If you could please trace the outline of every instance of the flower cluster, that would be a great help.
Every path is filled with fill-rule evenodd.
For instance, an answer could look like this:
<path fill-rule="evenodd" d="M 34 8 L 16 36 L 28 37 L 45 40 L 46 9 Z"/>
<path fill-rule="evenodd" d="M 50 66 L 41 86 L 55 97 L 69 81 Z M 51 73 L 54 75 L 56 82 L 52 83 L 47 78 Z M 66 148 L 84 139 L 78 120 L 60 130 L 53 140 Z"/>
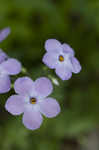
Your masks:
<path fill-rule="evenodd" d="M 23 114 L 23 118 L 22 121 L 25 127 L 31 130 L 33 130 L 37 129 L 41 126 L 43 119 L 43 115 L 47 117 L 48 118 L 56 117 L 60 112 L 60 106 L 56 99 L 53 98 L 49 96 L 53 91 L 53 86 L 50 80 L 46 77 L 41 77 L 34 81 L 30 78 L 26 76 L 16 79 L 16 80 L 14 84 L 15 95 L 10 96 L 6 102 L 5 107 L 6 110 L 13 115 L 18 115 Z M 43 58 L 43 62 L 50 68 L 55 70 L 56 74 L 63 80 L 67 80 L 71 78 L 73 72 L 74 73 L 79 73 L 81 69 L 81 66 L 78 60 L 75 58 L 73 49 L 68 45 L 66 44 L 62 44 L 58 41 L 54 39 L 50 39 L 45 42 L 45 48 L 47 52 L 46 53 Z M 8 92 L 11 88 L 11 83 L 10 76 L 19 74 L 21 72 L 22 68 L 21 63 L 17 60 L 13 58 L 9 58 L 0 48 L 0 93 L 4 93 Z M 6 38 L 10 32 L 10 28 L 6 28 L 0 32 L 0 42 Z"/>

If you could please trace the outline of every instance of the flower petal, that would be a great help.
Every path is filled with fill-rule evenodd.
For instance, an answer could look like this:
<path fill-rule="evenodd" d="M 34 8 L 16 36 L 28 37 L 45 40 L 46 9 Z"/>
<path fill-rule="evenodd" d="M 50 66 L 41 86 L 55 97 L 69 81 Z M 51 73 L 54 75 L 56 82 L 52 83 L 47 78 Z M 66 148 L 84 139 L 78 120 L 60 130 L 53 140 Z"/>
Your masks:
<path fill-rule="evenodd" d="M 14 95 L 10 97 L 9 97 L 5 105 L 6 110 L 13 115 L 21 115 L 19 114 L 23 113 L 24 109 L 24 97 L 18 95 Z"/>
<path fill-rule="evenodd" d="M 81 66 L 78 60 L 74 57 L 73 56 L 71 60 L 73 67 L 73 72 L 75 73 L 79 73 L 81 70 Z"/>
<path fill-rule="evenodd" d="M 41 113 L 43 113 L 46 117 L 51 118 L 57 116 L 60 112 L 60 108 L 59 104 L 55 99 L 51 98 L 47 98 L 41 102 L 40 105 L 40 109 Z"/>
<path fill-rule="evenodd" d="M 54 69 L 56 67 L 58 60 L 58 56 L 59 54 L 53 51 L 54 52 L 48 52 L 44 55 L 43 59 L 43 63 L 47 65 L 49 68 Z"/>
<path fill-rule="evenodd" d="M 70 53 L 73 57 L 75 53 L 74 51 L 68 44 L 64 43 L 63 45 L 62 43 L 63 52 L 66 53 Z"/>
<path fill-rule="evenodd" d="M 7 56 L 6 53 L 3 52 L 1 48 L 0 51 L 0 64 L 6 59 L 9 57 Z"/>
<path fill-rule="evenodd" d="M 58 49 L 62 49 L 61 46 L 61 44 L 58 40 L 54 39 L 50 39 L 45 42 L 45 47 L 46 51 L 50 51 Z"/>
<path fill-rule="evenodd" d="M 43 120 L 42 115 L 41 116 L 40 112 L 36 111 L 25 111 L 23 117 L 23 123 L 25 126 L 27 128 L 31 130 L 34 130 L 40 128 L 40 126 Z"/>
<path fill-rule="evenodd" d="M 13 58 L 9 59 L 1 64 L 2 68 L 8 73 L 6 74 L 13 75 L 18 74 L 21 70 L 21 65 L 19 61 L 15 59 L 11 59 Z"/>
<path fill-rule="evenodd" d="M 32 81 L 33 80 L 28 77 L 20 77 L 22 78 L 18 78 L 15 82 L 14 86 L 15 92 L 21 95 L 29 95 L 31 90 L 31 88 L 32 90 L 34 86 L 34 82 Z"/>
<path fill-rule="evenodd" d="M 53 87 L 51 82 L 48 78 L 44 77 L 40 77 L 42 78 L 39 78 L 35 81 L 34 86 L 35 86 L 35 90 L 38 96 L 43 97 L 45 97 L 52 93 Z"/>
<path fill-rule="evenodd" d="M 5 93 L 9 91 L 11 87 L 10 77 L 6 75 L 2 75 L 4 76 L 0 76 L 0 93 Z"/>
<path fill-rule="evenodd" d="M 72 74 L 72 72 L 65 66 L 64 66 L 60 65 L 62 66 L 57 66 L 56 70 L 55 70 L 57 75 L 63 80 L 69 80 L 71 78 Z"/>
<path fill-rule="evenodd" d="M 0 31 L 0 42 L 2 42 L 10 33 L 10 28 L 8 28 L 10 27 L 6 28 Z"/>

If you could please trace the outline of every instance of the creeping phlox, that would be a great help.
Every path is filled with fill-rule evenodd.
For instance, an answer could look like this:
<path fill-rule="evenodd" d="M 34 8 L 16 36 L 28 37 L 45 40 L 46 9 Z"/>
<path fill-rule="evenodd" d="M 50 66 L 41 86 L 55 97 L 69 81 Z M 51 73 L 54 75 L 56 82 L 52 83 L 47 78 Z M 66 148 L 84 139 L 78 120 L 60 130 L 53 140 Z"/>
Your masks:
<path fill-rule="evenodd" d="M 19 114 L 24 113 L 23 116 L 23 124 L 29 129 L 34 130 L 40 127 L 41 124 L 43 120 L 42 115 L 44 115 L 49 118 L 50 118 L 54 117 L 58 115 L 60 111 L 60 107 L 57 101 L 53 98 L 48 96 L 52 93 L 53 89 L 51 81 L 47 78 L 43 77 L 39 78 L 35 81 L 33 81 L 28 77 L 24 77 L 17 79 L 14 86 L 15 92 L 19 95 L 14 95 L 10 97 L 7 101 L 5 105 L 6 110 L 12 114 L 15 115 L 21 115 Z"/>
<path fill-rule="evenodd" d="M 11 88 L 10 74 L 11 75 L 15 75 L 19 73 L 20 71 L 21 73 L 21 63 L 17 60 L 13 58 L 9 58 L 2 50 L 1 48 L 0 51 L 0 93 L 4 93 L 8 92 Z M 10 28 L 7 28 L 3 29 L 0 33 L 0 42 L 4 40 L 8 35 L 10 32 Z"/>
<path fill-rule="evenodd" d="M 41 77 L 34 81 L 30 78 L 27 76 L 16 79 L 14 85 L 14 89 L 16 94 L 10 96 L 6 102 L 5 107 L 6 110 L 13 115 L 18 115 L 23 114 L 23 118 L 22 121 L 25 127 L 31 130 L 39 129 L 43 121 L 43 115 L 47 117 L 47 118 L 51 118 L 55 117 L 59 114 L 61 109 L 59 104 L 56 99 L 53 98 L 49 96 L 53 91 L 53 86 L 51 81 L 46 77 Z M 73 49 L 67 44 L 62 44 L 58 41 L 55 39 L 50 39 L 45 42 L 45 48 L 47 52 L 46 53 L 43 58 L 43 62 L 50 68 L 55 70 L 56 74 L 63 80 L 67 80 L 71 78 L 72 74 L 72 72 L 75 73 L 79 73 L 81 69 L 81 66 L 78 60 L 75 58 Z M 22 69 L 21 63 L 17 60 L 13 58 L 9 58 L 0 48 L 0 93 L 4 93 L 8 92 L 11 88 L 11 83 L 10 76 L 12 75 L 16 75 L 20 73 Z M 4 28 L 0 33 L 0 42 L 1 42 L 7 37 L 10 32 L 10 28 Z M 59 84 L 55 79 L 53 83 L 55 83 L 59 85 Z"/>
<path fill-rule="evenodd" d="M 75 55 L 74 51 L 69 45 L 64 43 L 65 44 L 62 44 L 58 41 L 55 39 L 50 39 L 45 42 L 45 48 L 47 52 L 46 53 L 43 58 L 43 60 L 44 64 L 48 66 L 49 68 L 54 69 L 55 69 L 56 74 L 63 80 L 69 80 L 71 78 L 72 74 L 72 72 L 75 73 L 79 73 L 81 70 L 81 66 L 79 62 L 75 57 L 74 55 Z"/>

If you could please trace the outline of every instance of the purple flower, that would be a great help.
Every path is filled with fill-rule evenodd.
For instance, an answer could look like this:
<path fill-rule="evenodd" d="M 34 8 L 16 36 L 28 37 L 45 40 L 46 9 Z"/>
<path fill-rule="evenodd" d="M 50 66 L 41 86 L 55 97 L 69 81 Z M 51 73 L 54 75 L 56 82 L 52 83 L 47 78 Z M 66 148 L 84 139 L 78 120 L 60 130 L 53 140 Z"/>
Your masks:
<path fill-rule="evenodd" d="M 50 118 L 54 117 L 59 114 L 60 110 L 60 107 L 57 101 L 54 99 L 48 96 L 52 93 L 53 89 L 51 81 L 47 78 L 43 77 L 39 78 L 35 81 L 33 81 L 28 77 L 21 77 L 16 80 L 14 87 L 15 91 L 18 95 L 14 95 L 10 97 L 7 101 L 5 105 L 6 110 L 12 114 L 13 115 L 19 115 L 23 113 L 23 123 L 27 129 L 34 130 L 38 128 L 39 128 L 43 120 L 42 114 L 47 117 Z"/>
<path fill-rule="evenodd" d="M 69 45 L 64 43 L 65 44 L 62 44 L 58 41 L 55 39 L 50 39 L 45 42 L 45 48 L 47 52 L 46 53 L 43 58 L 44 65 L 45 63 L 49 68 L 54 69 L 55 69 L 57 75 L 63 80 L 67 80 L 71 78 L 72 74 L 72 72 L 75 73 L 79 73 L 81 70 L 81 66 L 79 62 L 74 56 L 75 54 L 73 50 Z"/>
<path fill-rule="evenodd" d="M 10 28 L 8 27 L 9 28 L 4 28 L 4 29 L 0 31 L 0 44 L 10 33 Z"/>
<path fill-rule="evenodd" d="M 21 66 L 20 62 L 15 59 L 11 58 L 7 58 L 9 57 L 0 49 L 0 93 L 4 93 L 9 91 L 11 87 L 10 77 L 8 76 L 13 75 L 14 75 L 18 74 L 21 70 Z"/>

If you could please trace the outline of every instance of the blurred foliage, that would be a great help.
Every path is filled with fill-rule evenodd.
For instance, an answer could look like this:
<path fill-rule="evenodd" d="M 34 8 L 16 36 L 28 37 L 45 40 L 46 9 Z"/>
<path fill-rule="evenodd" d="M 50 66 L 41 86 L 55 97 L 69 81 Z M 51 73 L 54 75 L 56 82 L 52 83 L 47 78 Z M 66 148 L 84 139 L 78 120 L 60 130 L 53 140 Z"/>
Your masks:
<path fill-rule="evenodd" d="M 11 34 L 0 46 L 9 56 L 19 59 L 29 72 L 31 77 L 34 79 L 41 76 L 52 76 L 56 77 L 52 70 L 47 69 L 42 62 L 42 57 L 45 53 L 44 46 L 44 41 L 50 38 L 55 38 L 61 41 L 70 44 L 74 48 L 76 53 L 76 57 L 80 60 L 82 67 L 81 73 L 77 75 L 73 75 L 72 79 L 68 81 L 63 82 L 58 79 L 60 85 L 54 88 L 54 91 L 52 95 L 54 97 L 58 100 L 61 105 L 61 114 L 55 118 L 51 119 L 45 119 L 40 129 L 35 131 L 30 131 L 25 128 L 22 123 L 21 120 L 22 117 L 14 117 L 9 114 L 4 110 L 4 106 L 5 102 L 10 94 L 15 92 L 13 90 L 7 94 L 2 94 L 0 97 L 1 101 L 0 102 L 0 150 L 33 150 L 31 149 L 40 150 L 76 150 L 82 141 L 86 134 L 90 132 L 99 125 L 99 58 L 99 0 L 34 0 L 0 0 L 0 29 L 8 26 L 11 27 Z"/>

